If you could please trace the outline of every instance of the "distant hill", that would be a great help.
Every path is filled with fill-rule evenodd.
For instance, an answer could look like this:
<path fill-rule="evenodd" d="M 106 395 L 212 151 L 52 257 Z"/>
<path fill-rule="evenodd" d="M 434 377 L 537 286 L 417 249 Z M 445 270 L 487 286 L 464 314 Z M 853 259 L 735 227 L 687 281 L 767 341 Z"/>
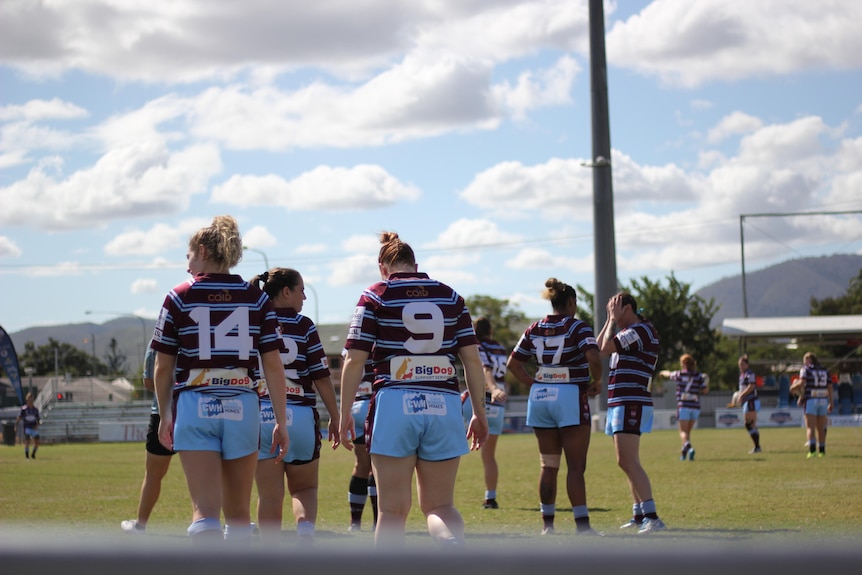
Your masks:
<path fill-rule="evenodd" d="M 93 354 L 95 341 L 95 355 L 102 359 L 106 357 L 111 339 L 116 339 L 118 349 L 128 357 L 127 365 L 132 369 L 137 369 L 143 361 L 142 351 L 152 335 L 156 320 L 131 317 L 119 317 L 101 324 L 89 323 L 69 324 L 33 327 L 9 334 L 18 354 L 22 354 L 26 343 L 31 342 L 37 347 L 48 344 L 50 339 L 74 346 L 89 354 Z"/>
<path fill-rule="evenodd" d="M 811 298 L 821 299 L 846 295 L 850 280 L 856 277 L 862 267 L 862 255 L 841 254 L 828 256 L 795 259 L 754 271 L 746 271 L 746 288 L 749 317 L 809 316 Z M 699 289 L 696 293 L 707 300 L 713 298 L 721 307 L 714 317 L 713 326 L 719 326 L 724 318 L 733 317 L 740 318 L 744 316 L 741 273 L 731 277 L 725 278 Z"/>

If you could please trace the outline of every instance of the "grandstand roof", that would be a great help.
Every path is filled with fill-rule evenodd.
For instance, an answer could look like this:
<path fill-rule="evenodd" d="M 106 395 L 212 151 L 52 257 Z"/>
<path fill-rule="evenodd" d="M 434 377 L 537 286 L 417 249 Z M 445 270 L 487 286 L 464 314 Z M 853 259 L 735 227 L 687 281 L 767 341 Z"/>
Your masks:
<path fill-rule="evenodd" d="M 788 338 L 825 343 L 846 344 L 851 340 L 856 341 L 862 339 L 862 315 L 840 315 L 836 316 L 812 316 L 790 317 L 756 318 L 725 318 L 722 323 L 721 330 L 723 335 L 734 338 Z"/>

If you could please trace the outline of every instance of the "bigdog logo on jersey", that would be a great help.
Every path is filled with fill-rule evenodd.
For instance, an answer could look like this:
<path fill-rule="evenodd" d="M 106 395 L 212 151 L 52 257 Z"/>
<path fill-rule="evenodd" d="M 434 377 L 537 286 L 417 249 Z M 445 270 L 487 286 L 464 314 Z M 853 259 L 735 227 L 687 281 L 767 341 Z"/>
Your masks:
<path fill-rule="evenodd" d="M 198 416 L 203 419 L 223 419 L 241 421 L 243 416 L 243 406 L 241 400 L 235 399 L 219 398 L 201 394 L 198 404 Z"/>
<path fill-rule="evenodd" d="M 191 370 L 186 386 L 191 387 L 223 386 L 228 387 L 241 387 L 253 389 L 257 388 L 258 382 L 250 378 L 246 370 L 240 369 L 197 368 Z"/>
<path fill-rule="evenodd" d="M 446 415 L 447 412 L 445 399 L 442 394 L 418 392 L 406 393 L 403 398 L 403 407 L 405 415 Z"/>
<path fill-rule="evenodd" d="M 570 381 L 570 373 L 568 368 L 540 367 L 537 371 L 535 378 L 537 382 L 550 383 L 562 383 Z"/>
<path fill-rule="evenodd" d="M 455 368 L 447 358 L 439 356 L 398 356 L 390 359 L 390 373 L 393 381 L 409 381 L 413 380 L 428 381 L 445 381 L 456 376 Z"/>

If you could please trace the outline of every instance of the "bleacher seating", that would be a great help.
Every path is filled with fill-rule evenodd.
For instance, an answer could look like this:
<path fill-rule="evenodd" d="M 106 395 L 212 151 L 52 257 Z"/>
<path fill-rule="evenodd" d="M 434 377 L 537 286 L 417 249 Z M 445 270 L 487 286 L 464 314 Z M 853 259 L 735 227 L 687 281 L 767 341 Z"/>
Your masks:
<path fill-rule="evenodd" d="M 42 422 L 40 426 L 40 438 L 43 443 L 94 442 L 99 440 L 99 423 L 108 421 L 135 422 L 148 421 L 152 402 L 146 401 L 132 401 L 121 403 L 111 402 L 91 403 L 53 402 L 42 415 Z"/>

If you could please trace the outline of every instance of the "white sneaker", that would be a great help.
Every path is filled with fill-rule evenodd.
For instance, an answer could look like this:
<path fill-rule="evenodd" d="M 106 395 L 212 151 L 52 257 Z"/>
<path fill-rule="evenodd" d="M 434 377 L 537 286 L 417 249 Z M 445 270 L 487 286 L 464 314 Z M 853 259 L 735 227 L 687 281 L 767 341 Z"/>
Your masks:
<path fill-rule="evenodd" d="M 620 528 L 621 529 L 638 528 L 639 530 L 642 525 L 642 523 L 640 523 L 636 522 L 633 517 L 630 521 L 621 525 Z"/>
<path fill-rule="evenodd" d="M 126 520 L 121 522 L 121 527 L 122 531 L 128 534 L 133 535 L 141 535 L 145 534 L 146 527 L 139 525 L 136 520 Z"/>
<path fill-rule="evenodd" d="M 665 530 L 666 526 L 661 519 L 655 519 L 645 518 L 639 531 L 638 530 L 638 534 L 647 534 Z"/>

